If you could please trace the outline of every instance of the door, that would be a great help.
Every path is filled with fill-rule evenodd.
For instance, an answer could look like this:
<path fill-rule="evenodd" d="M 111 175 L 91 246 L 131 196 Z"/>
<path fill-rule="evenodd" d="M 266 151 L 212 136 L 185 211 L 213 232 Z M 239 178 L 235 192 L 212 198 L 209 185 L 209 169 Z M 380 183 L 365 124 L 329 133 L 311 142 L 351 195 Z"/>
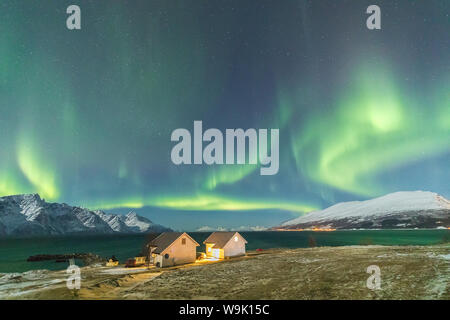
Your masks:
<path fill-rule="evenodd" d="M 218 258 L 216 259 L 220 259 L 220 249 L 213 249 L 213 257 Z"/>

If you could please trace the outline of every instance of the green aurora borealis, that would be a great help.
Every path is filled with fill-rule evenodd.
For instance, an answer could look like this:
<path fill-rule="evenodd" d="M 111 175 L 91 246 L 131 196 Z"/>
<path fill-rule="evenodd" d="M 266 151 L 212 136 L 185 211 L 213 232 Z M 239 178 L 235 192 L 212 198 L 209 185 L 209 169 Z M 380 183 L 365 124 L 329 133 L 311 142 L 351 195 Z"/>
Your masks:
<path fill-rule="evenodd" d="M 378 1 L 382 11 L 382 30 L 370 31 L 365 26 L 367 1 L 169 1 L 134 1 L 132 6 L 124 1 L 21 1 L 3 0 L 0 5 L 0 196 L 37 192 L 46 200 L 121 212 L 132 208 L 158 222 L 177 228 L 194 229 L 203 225 L 232 227 L 261 225 L 270 226 L 297 215 L 342 201 L 365 199 L 401 190 L 428 190 L 450 197 L 450 29 L 448 1 Z M 176 127 L 192 130 L 193 120 L 202 120 L 205 128 L 280 128 L 280 170 L 276 176 L 260 176 L 257 165 L 175 166 L 170 162 L 170 134 Z M 70 31 L 65 28 L 66 7 L 77 3 L 82 9 L 82 30 Z"/>

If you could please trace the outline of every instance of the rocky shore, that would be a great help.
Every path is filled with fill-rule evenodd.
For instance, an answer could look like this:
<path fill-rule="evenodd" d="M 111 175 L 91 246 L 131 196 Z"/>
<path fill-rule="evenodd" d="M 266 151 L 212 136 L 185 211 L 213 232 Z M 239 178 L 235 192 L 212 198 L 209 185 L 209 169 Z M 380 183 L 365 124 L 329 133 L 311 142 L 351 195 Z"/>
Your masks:
<path fill-rule="evenodd" d="M 95 263 L 99 263 L 107 261 L 98 255 L 91 253 L 73 253 L 71 254 L 40 254 L 31 256 L 27 258 L 27 262 L 48 261 L 63 262 L 67 262 L 71 259 L 77 259 L 82 260 L 85 265 L 89 265 Z"/>

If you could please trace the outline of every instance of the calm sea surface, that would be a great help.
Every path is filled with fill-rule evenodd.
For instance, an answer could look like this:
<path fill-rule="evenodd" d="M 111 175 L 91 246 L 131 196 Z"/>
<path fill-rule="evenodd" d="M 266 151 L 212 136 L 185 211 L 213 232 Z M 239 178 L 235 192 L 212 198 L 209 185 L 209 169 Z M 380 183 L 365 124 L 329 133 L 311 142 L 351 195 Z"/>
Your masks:
<path fill-rule="evenodd" d="M 30 255 L 43 254 L 93 253 L 106 257 L 115 255 L 122 264 L 127 258 L 135 256 L 141 251 L 146 239 L 146 235 L 105 235 L 101 236 L 84 236 L 20 239 L 0 239 L 0 273 L 21 272 L 38 269 L 61 270 L 67 268 L 68 263 L 58 263 L 50 261 L 36 262 L 27 262 L 26 260 Z M 335 246 L 368 244 L 389 245 L 424 245 L 448 242 L 450 237 L 450 230 L 365 230 L 359 231 L 309 232 L 240 232 L 248 241 L 247 250 L 278 248 L 299 248 L 308 247 L 312 236 L 317 246 Z M 201 244 L 208 237 L 209 232 L 191 232 L 190 235 Z M 204 245 L 197 251 L 204 251 Z M 81 266 L 82 262 L 78 261 L 77 264 Z"/>

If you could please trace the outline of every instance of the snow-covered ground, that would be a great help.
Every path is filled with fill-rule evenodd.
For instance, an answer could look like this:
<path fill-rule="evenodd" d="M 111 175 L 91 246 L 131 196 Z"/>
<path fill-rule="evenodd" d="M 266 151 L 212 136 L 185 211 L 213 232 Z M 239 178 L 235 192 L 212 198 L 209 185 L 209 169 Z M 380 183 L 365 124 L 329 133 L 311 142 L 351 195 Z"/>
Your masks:
<path fill-rule="evenodd" d="M 43 290 L 66 281 L 65 279 L 60 278 L 59 273 L 53 273 L 47 270 L 34 270 L 21 273 L 12 273 L 0 274 L 0 299 L 12 299 L 42 290 Z"/>
<path fill-rule="evenodd" d="M 132 274 L 135 273 L 144 272 L 148 270 L 149 269 L 145 267 L 139 268 L 119 268 L 115 267 L 117 268 L 110 268 L 103 270 L 101 270 L 101 273 L 105 274 L 118 275 Z"/>

